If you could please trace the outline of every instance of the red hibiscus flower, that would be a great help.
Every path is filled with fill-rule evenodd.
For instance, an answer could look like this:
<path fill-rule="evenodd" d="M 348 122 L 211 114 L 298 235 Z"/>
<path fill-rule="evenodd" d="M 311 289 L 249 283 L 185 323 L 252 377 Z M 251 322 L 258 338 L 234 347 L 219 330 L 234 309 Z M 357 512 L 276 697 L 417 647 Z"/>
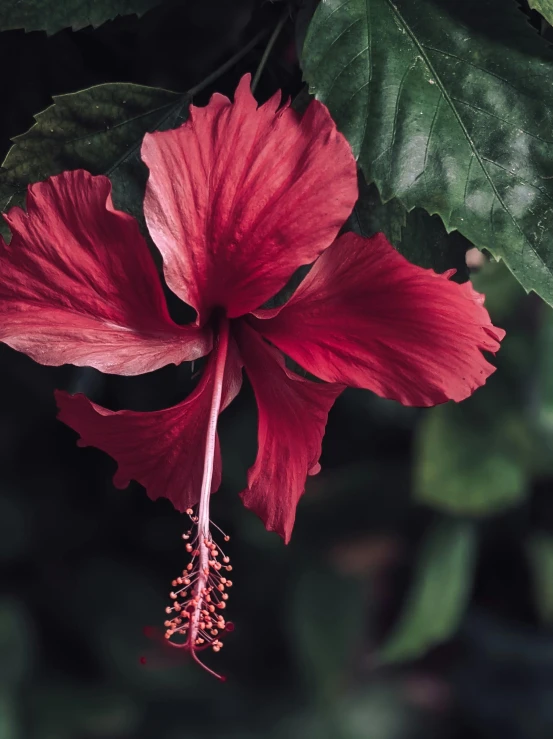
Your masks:
<path fill-rule="evenodd" d="M 221 482 L 221 462 L 217 434 L 218 415 L 239 392 L 244 367 L 254 391 L 258 407 L 258 453 L 241 499 L 287 542 L 307 476 L 317 472 L 328 411 L 345 386 L 365 388 L 408 405 L 427 406 L 468 397 L 494 370 L 481 351 L 495 352 L 505 332 L 492 326 L 482 298 L 469 286 L 413 265 L 395 251 L 382 234 L 366 239 L 352 233 L 336 237 L 357 199 L 356 165 L 350 148 L 323 105 L 313 101 L 302 118 L 287 105 L 279 107 L 279 93 L 258 108 L 245 75 L 236 91 L 234 103 L 216 93 L 205 108 L 191 107 L 189 120 L 177 130 L 146 135 L 141 154 L 150 171 L 144 206 L 149 233 L 162 254 L 165 280 L 173 292 L 197 311 L 195 325 L 178 326 L 170 318 L 153 260 L 134 218 L 113 208 L 109 179 L 77 170 L 28 187 L 27 212 L 15 207 L 5 216 L 13 234 L 10 245 L 1 244 L 0 340 L 46 365 L 88 365 L 108 373 L 135 375 L 210 354 L 195 392 L 175 407 L 150 413 L 106 410 L 82 396 L 58 392 L 59 418 L 80 434 L 81 444 L 99 447 L 119 462 L 114 485 L 124 488 L 132 478 L 143 485 L 152 499 L 167 497 L 179 511 L 188 511 L 196 532 L 184 534 L 192 561 L 175 581 L 166 633 L 194 654 L 204 647 L 221 648 L 220 632 L 228 628 L 223 616 L 231 566 L 211 535 L 208 501 Z M 315 263 L 290 300 L 278 309 L 259 308 L 285 286 L 299 266 Z M 311 382 L 286 368 L 282 351 L 323 382 Z"/>

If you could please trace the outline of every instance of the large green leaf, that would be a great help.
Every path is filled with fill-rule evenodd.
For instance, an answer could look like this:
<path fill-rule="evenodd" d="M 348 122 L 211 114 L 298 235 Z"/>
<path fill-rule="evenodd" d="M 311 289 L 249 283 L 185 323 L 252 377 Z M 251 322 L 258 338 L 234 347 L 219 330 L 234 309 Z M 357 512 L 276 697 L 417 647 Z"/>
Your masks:
<path fill-rule="evenodd" d="M 0 169 L 0 210 L 5 211 L 11 206 L 24 204 L 27 185 L 69 169 L 83 168 L 94 174 L 108 174 L 113 183 L 115 204 L 137 216 L 141 214 L 141 197 L 146 171 L 139 158 L 139 149 L 143 136 L 148 130 L 173 126 L 184 117 L 188 96 L 161 89 L 124 83 L 109 83 L 92 87 L 75 93 L 54 97 L 54 104 L 37 115 L 35 125 L 22 135 L 17 136 Z"/>
<path fill-rule="evenodd" d="M 19 0 L 15 2 L 8 1 L 0 3 L 0 31 L 6 30 L 21 29 L 28 31 L 44 30 L 49 34 L 53 34 L 64 28 L 71 28 L 76 31 L 87 26 L 97 27 L 107 21 L 113 19 L 119 15 L 142 14 L 159 4 L 164 0 Z"/>
<path fill-rule="evenodd" d="M 408 212 L 398 199 L 393 199 L 383 204 L 375 184 L 367 185 L 362 175 L 359 176 L 359 197 L 349 222 L 351 228 L 362 235 L 370 236 L 378 232 L 384 232 L 389 240 L 399 252 L 412 262 L 426 268 L 433 268 L 440 273 L 452 268 L 456 270 L 456 280 L 463 281 L 469 278 L 465 259 L 466 249 L 472 245 L 457 231 L 448 234 L 439 216 L 432 216 L 419 207 Z"/>
<path fill-rule="evenodd" d="M 553 0 L 528 0 L 529 6 L 537 11 L 551 24 L 553 24 Z"/>
<path fill-rule="evenodd" d="M 380 662 L 392 662 L 416 658 L 423 655 L 427 650 L 454 635 L 458 628 L 467 605 L 471 589 L 476 548 L 476 531 L 471 524 L 457 520 L 443 520 L 430 531 L 423 543 L 412 586 L 397 625 L 379 652 Z"/>
<path fill-rule="evenodd" d="M 320 4 L 311 23 L 304 47 L 303 70 L 311 92 L 328 106 L 335 120 L 350 142 L 368 181 L 375 181 L 385 201 L 397 196 L 408 210 L 418 206 L 440 215 L 448 230 L 457 229 L 473 243 L 503 259 L 527 290 L 534 290 L 553 305 L 553 53 L 529 25 L 514 2 L 503 0 L 326 0 Z"/>

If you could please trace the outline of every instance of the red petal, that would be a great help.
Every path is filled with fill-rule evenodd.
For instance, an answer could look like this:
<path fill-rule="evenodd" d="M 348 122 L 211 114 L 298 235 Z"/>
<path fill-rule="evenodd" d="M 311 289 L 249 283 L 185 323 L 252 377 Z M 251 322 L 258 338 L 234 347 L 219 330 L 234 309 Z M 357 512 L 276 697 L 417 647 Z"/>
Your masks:
<path fill-rule="evenodd" d="M 199 501 L 201 487 L 208 420 L 214 384 L 215 352 L 209 358 L 200 383 L 192 394 L 177 406 L 154 412 L 111 411 L 93 403 L 81 394 L 72 396 L 60 391 L 56 392 L 60 420 L 67 424 L 80 435 L 79 446 L 94 446 L 106 452 L 118 462 L 118 469 L 114 477 L 114 486 L 124 489 L 132 478 L 142 484 L 152 500 L 162 497 L 169 499 L 177 510 L 184 511 Z M 239 391 L 241 383 L 241 363 L 235 343 L 230 340 L 223 389 L 222 409 L 228 405 Z M 217 440 L 214 464 L 212 492 L 219 488 L 221 477 L 221 465 L 219 445 Z"/>
<path fill-rule="evenodd" d="M 43 364 L 56 365 L 67 363 L 92 366 L 104 372 L 131 375 L 147 372 L 168 364 L 196 358 L 209 351 L 211 339 L 194 328 L 177 326 L 170 318 L 153 260 L 133 218 L 113 208 L 109 179 L 79 170 L 65 173 L 29 187 L 26 213 L 20 208 L 12 208 L 6 217 L 13 234 L 9 247 L 0 237 L 0 340 Z"/>
<path fill-rule="evenodd" d="M 476 293 L 468 282 L 462 285 L 449 281 L 451 274 L 441 275 L 411 264 L 389 244 L 382 233 L 368 239 L 349 233 L 341 237 L 319 259 L 288 303 L 279 310 L 257 312 L 254 325 L 262 334 L 307 370 L 324 380 L 370 389 L 379 395 L 397 400 L 405 405 L 430 406 L 450 400 L 461 401 L 482 385 L 495 368 L 486 361 L 481 350 L 496 352 L 505 332 L 493 326 L 483 303 L 484 298 Z"/>
<path fill-rule="evenodd" d="M 150 169 L 144 209 L 149 230 L 163 256 L 166 282 L 177 295 L 196 308 L 203 323 L 214 306 L 226 307 L 229 317 L 240 316 L 254 309 L 278 292 L 300 265 L 312 262 L 332 241 L 352 209 L 357 197 L 356 165 L 349 145 L 337 130 L 325 106 L 313 101 L 302 118 L 286 105 L 278 110 L 279 92 L 259 109 L 250 90 L 250 75 L 244 75 L 236 91 L 234 104 L 217 93 L 205 108 L 191 106 L 189 120 L 178 129 L 145 135 L 141 156 Z"/>
<path fill-rule="evenodd" d="M 343 386 L 320 384 L 301 378 L 286 369 L 282 356 L 244 322 L 235 329 L 244 365 L 255 394 L 258 408 L 258 452 L 256 461 L 248 474 L 248 487 L 241 495 L 245 506 L 259 515 L 268 530 L 278 532 L 287 544 L 291 536 L 297 504 L 305 489 L 306 475 L 318 473 L 322 441 L 329 411 L 335 400 L 343 390 Z"/>

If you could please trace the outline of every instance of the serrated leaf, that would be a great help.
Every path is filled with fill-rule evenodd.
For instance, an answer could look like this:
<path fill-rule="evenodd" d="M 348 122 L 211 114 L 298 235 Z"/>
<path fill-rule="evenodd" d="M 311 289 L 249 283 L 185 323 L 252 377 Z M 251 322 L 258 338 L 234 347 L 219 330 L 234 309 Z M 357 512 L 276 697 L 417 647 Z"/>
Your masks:
<path fill-rule="evenodd" d="M 448 230 L 456 229 L 479 247 L 504 260 L 526 290 L 534 290 L 553 305 L 553 57 L 552 51 L 530 26 L 515 3 L 496 0 L 324 0 L 315 13 L 304 45 L 303 68 L 312 93 L 328 106 L 339 127 L 350 142 L 368 181 L 375 181 L 385 201 L 397 196 L 408 210 L 416 206 L 440 215 Z"/>
<path fill-rule="evenodd" d="M 528 0 L 529 6 L 533 9 L 540 13 L 550 24 L 553 24 L 553 0 Z"/>
<path fill-rule="evenodd" d="M 5 2 L 0 5 L 0 31 L 22 29 L 28 32 L 42 30 L 51 35 L 65 28 L 71 28 L 75 31 L 88 26 L 97 27 L 107 21 L 115 18 L 120 15 L 129 15 L 134 14 L 140 16 L 160 3 L 164 0 L 17 0 L 17 2 Z"/>
<path fill-rule="evenodd" d="M 532 575 L 534 587 L 534 597 L 537 610 L 541 620 L 547 625 L 553 625 L 553 536 L 543 533 L 539 533 L 530 537 L 527 543 L 527 553 Z"/>
<path fill-rule="evenodd" d="M 143 186 L 146 178 L 146 170 L 139 157 L 139 148 L 144 135 L 148 130 L 172 126 L 184 119 L 187 96 L 162 89 L 124 83 L 107 83 L 69 94 L 53 97 L 54 103 L 35 117 L 36 123 L 25 133 L 15 137 L 0 171 L 0 210 L 4 211 L 14 205 L 24 205 L 27 185 L 67 170 L 83 168 L 94 174 L 108 174 L 113 184 L 115 205 L 140 218 Z"/>
<path fill-rule="evenodd" d="M 475 527 L 469 523 L 456 520 L 443 520 L 430 530 L 423 542 L 412 585 L 397 625 L 378 653 L 380 662 L 387 663 L 418 658 L 432 647 L 452 637 L 458 629 L 468 603 L 472 582 L 477 540 Z"/>
<path fill-rule="evenodd" d="M 359 179 L 359 198 L 350 219 L 351 228 L 362 235 L 370 236 L 378 232 L 384 232 L 391 243 L 410 261 L 422 267 L 431 268 L 441 273 L 450 269 L 456 269 L 455 280 L 462 281 L 468 279 L 468 271 L 464 255 L 471 244 L 456 231 L 448 234 L 440 218 L 436 215 L 432 216 L 419 207 L 408 212 L 398 199 L 393 199 L 383 204 L 375 184 L 367 185 L 362 174 Z"/>

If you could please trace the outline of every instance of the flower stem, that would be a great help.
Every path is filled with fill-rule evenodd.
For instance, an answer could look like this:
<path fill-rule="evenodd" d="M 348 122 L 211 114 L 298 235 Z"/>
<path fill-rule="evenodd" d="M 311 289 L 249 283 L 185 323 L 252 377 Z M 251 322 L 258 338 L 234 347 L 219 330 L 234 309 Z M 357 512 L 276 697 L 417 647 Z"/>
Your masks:
<path fill-rule="evenodd" d="M 225 679 L 206 665 L 197 657 L 195 645 L 200 628 L 202 606 L 205 606 L 204 595 L 208 586 L 210 566 L 210 514 L 209 510 L 212 484 L 218 419 L 221 406 L 223 386 L 229 339 L 229 321 L 225 314 L 221 319 L 217 341 L 213 391 L 206 438 L 203 476 L 198 514 L 197 529 L 199 561 L 195 595 L 197 602 L 194 609 L 190 624 L 189 637 L 190 649 L 193 659 L 211 674 L 219 679 Z"/>
<path fill-rule="evenodd" d="M 206 441 L 203 476 L 198 515 L 198 530 L 200 537 L 206 537 L 209 532 L 209 504 L 211 492 L 215 451 L 217 423 L 221 405 L 224 375 L 228 349 L 229 337 L 229 322 L 227 317 L 223 315 L 219 327 L 218 341 L 216 350 L 217 354 L 215 366 L 213 394 L 209 417 Z"/>
<path fill-rule="evenodd" d="M 268 29 L 264 28 L 233 56 L 217 69 L 203 80 L 197 85 L 189 89 L 185 94 L 188 97 L 193 97 L 215 81 L 231 68 L 244 56 L 260 42 L 268 33 Z"/>
<path fill-rule="evenodd" d="M 289 10 L 286 8 L 273 31 L 264 52 L 256 71 L 251 86 L 252 93 L 254 93 L 266 63 L 274 45 L 277 39 L 289 16 Z"/>

